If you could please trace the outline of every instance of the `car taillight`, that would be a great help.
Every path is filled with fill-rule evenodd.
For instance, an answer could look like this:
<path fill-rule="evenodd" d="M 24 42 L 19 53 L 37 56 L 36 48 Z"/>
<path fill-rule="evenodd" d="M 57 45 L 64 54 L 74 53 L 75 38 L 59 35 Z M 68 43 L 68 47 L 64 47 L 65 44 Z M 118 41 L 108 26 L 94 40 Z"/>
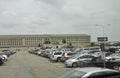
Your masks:
<path fill-rule="evenodd" d="M 63 57 L 67 60 L 69 58 L 67 57 Z"/>

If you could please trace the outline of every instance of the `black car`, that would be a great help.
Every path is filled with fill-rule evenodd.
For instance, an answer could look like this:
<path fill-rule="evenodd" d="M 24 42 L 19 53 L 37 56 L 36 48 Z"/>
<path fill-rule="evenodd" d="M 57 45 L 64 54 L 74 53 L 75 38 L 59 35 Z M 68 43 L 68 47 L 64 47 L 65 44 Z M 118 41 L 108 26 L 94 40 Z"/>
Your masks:
<path fill-rule="evenodd" d="M 0 65 L 1 65 L 4 63 L 3 59 L 4 60 L 2 56 L 0 54 Z"/>
<path fill-rule="evenodd" d="M 90 61 L 84 61 L 80 62 L 79 66 L 82 67 L 103 67 L 117 70 L 120 70 L 119 67 L 120 69 L 120 62 L 118 61 L 119 62 L 115 61 L 106 61 L 100 58 L 94 58 Z"/>

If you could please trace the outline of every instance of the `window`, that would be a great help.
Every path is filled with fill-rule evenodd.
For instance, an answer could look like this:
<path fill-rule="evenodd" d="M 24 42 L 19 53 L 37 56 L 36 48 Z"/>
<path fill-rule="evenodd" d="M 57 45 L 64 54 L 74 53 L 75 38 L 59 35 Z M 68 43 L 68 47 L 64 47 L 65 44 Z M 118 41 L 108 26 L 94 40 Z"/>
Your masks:
<path fill-rule="evenodd" d="M 62 78 L 80 78 L 87 73 L 79 71 L 76 70 L 74 70 L 70 72 L 63 76 Z"/>
<path fill-rule="evenodd" d="M 54 55 L 61 55 L 63 53 L 61 52 L 55 52 Z"/>
<path fill-rule="evenodd" d="M 120 73 L 119 73 L 112 71 L 100 71 L 102 72 L 97 72 L 90 75 L 88 78 L 98 78 L 96 77 L 101 78 L 120 78 L 118 76 Z M 118 77 L 113 77 L 116 76 Z"/>

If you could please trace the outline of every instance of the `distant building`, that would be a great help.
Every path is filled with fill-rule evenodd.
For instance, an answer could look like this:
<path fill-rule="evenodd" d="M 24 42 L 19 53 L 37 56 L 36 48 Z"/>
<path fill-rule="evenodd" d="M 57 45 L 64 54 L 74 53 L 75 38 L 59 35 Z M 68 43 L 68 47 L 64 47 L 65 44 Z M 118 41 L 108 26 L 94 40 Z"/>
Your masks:
<path fill-rule="evenodd" d="M 90 46 L 91 38 L 91 36 L 90 35 L 78 34 L 50 34 L 48 35 L 0 35 L 0 48 L 16 48 L 20 49 L 18 48 L 34 47 L 45 47 L 58 48 L 66 46 L 82 47 L 89 46 Z"/>

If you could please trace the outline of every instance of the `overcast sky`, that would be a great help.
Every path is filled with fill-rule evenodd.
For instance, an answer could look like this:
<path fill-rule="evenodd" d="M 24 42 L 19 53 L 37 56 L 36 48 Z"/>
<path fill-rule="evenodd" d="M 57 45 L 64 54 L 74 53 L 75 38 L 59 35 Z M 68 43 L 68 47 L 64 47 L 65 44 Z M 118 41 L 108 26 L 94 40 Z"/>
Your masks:
<path fill-rule="evenodd" d="M 120 0 L 0 0 L 0 35 L 17 34 L 86 34 L 91 35 L 92 42 L 93 41 L 97 41 L 97 37 L 104 36 L 107 36 L 109 39 L 109 41 L 120 41 L 120 32 L 119 34 L 120 28 Z"/>

